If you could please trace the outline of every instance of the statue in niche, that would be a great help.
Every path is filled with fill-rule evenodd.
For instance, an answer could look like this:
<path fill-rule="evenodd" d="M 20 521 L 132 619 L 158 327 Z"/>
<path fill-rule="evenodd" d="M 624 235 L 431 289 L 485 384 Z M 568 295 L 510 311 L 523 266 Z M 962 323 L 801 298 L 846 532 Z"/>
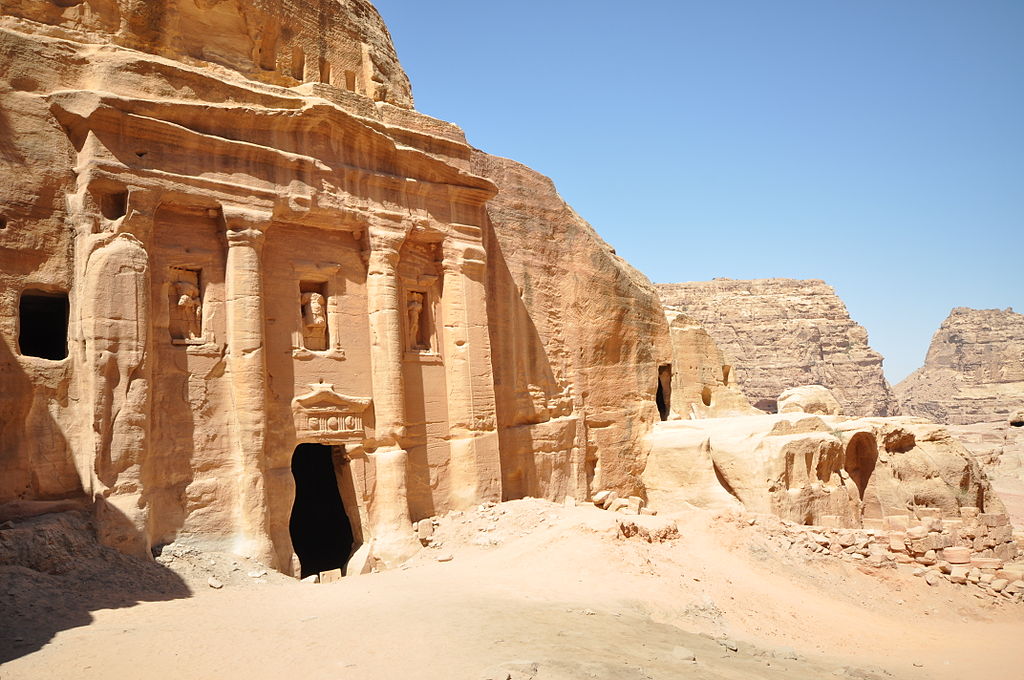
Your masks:
<path fill-rule="evenodd" d="M 202 339 L 202 310 L 198 280 L 198 272 L 182 269 L 175 271 L 177 278 L 171 285 L 170 303 L 171 301 L 170 330 L 172 339 L 177 340 L 193 341 Z"/>
<path fill-rule="evenodd" d="M 421 292 L 410 292 L 407 306 L 408 322 L 408 330 L 410 349 L 415 350 L 426 350 L 430 348 L 422 340 L 422 319 L 424 307 L 424 294 Z"/>
<path fill-rule="evenodd" d="M 303 324 L 304 345 L 307 349 L 321 351 L 327 349 L 327 328 L 326 301 L 324 295 L 316 291 L 302 293 L 301 300 Z"/>

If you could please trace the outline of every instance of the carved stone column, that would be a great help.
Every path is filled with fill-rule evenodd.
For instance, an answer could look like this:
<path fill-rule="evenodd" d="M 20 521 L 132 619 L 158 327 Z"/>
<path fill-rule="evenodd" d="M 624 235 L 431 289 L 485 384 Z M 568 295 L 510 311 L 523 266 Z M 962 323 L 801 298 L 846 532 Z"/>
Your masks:
<path fill-rule="evenodd" d="M 398 445 L 405 436 L 405 397 L 402 361 L 404 350 L 402 334 L 402 311 L 397 274 L 399 252 L 408 230 L 400 227 L 387 227 L 373 226 L 368 232 L 370 250 L 367 277 L 367 290 L 375 419 L 375 438 L 380 445 Z"/>
<path fill-rule="evenodd" d="M 499 447 L 496 429 L 496 408 L 491 366 L 491 353 L 486 304 L 485 274 L 486 258 L 479 227 L 453 224 L 454 233 L 443 242 L 443 353 L 447 379 L 451 461 L 451 501 L 454 508 L 465 508 L 485 500 L 501 501 L 501 476 Z"/>
<path fill-rule="evenodd" d="M 224 214 L 228 250 L 225 275 L 227 330 L 227 362 L 230 379 L 231 401 L 231 450 L 238 469 L 237 525 L 240 532 L 235 550 L 281 567 L 273 557 L 268 532 L 268 500 L 265 492 L 267 401 L 267 379 L 262 280 L 262 250 L 265 228 L 269 222 L 270 214 L 224 206 Z"/>
<path fill-rule="evenodd" d="M 399 252 L 409 229 L 398 225 L 374 225 L 367 229 L 370 247 L 367 277 L 367 290 L 370 336 L 376 451 L 367 455 L 374 465 L 375 479 L 370 515 L 374 557 L 393 567 L 413 554 L 420 547 L 413 534 L 407 498 L 407 453 L 402 446 L 406 434 L 405 417 L 405 397 L 403 368 L 404 342 L 402 334 L 402 311 L 397 274 Z"/>

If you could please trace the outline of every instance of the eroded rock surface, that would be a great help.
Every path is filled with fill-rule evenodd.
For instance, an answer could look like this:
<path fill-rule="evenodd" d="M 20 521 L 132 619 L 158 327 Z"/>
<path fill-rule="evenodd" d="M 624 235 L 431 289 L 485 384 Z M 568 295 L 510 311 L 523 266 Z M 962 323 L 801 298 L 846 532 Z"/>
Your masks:
<path fill-rule="evenodd" d="M 661 510 L 683 509 L 688 504 L 718 509 L 743 508 L 751 512 L 771 514 L 801 524 L 859 527 L 872 520 L 911 513 L 918 507 L 932 508 L 943 516 L 958 517 L 962 506 L 981 508 L 986 513 L 1004 513 L 1005 507 L 972 455 L 942 427 L 916 418 L 853 418 L 795 413 L 658 423 L 650 436 L 652 447 L 644 477 L 651 505 Z"/>
<path fill-rule="evenodd" d="M 726 356 L 705 328 L 690 317 L 673 310 L 666 311 L 672 348 L 672 363 L 663 379 L 661 406 L 666 415 L 688 419 L 757 414 L 761 412 L 751 406 L 749 400 L 736 384 L 733 371 L 734 360 Z"/>
<path fill-rule="evenodd" d="M 732 371 L 736 383 L 758 409 L 776 411 L 776 397 L 787 388 L 802 385 L 819 384 L 831 389 L 847 415 L 883 416 L 896 414 L 896 401 L 882 370 L 882 356 L 869 347 L 867 331 L 851 319 L 842 301 L 831 287 L 819 280 L 767 279 L 746 281 L 717 278 L 712 281 L 656 285 L 665 307 L 685 313 L 704 326 L 721 349 L 735 361 Z"/>
<path fill-rule="evenodd" d="M 1024 408 L 1024 316 L 1009 308 L 982 310 L 960 307 L 953 309 L 934 335 L 923 365 L 894 388 L 906 413 L 928 418 L 938 422 L 961 425 L 984 422 L 1009 421 Z"/>
<path fill-rule="evenodd" d="M 442 512 L 524 495 L 586 498 L 593 486 L 640 494 L 649 428 L 658 420 L 659 368 L 672 360 L 662 308 L 650 283 L 623 261 L 558 196 L 550 180 L 519 164 L 474 150 L 458 127 L 412 110 L 411 90 L 379 14 L 363 0 L 206 0 L 15 2 L 2 4 L 0 49 L 7 75 L 0 88 L 0 440 L 0 502 L 74 499 L 93 505 L 100 542 L 138 556 L 182 538 L 205 550 L 248 554 L 286 573 L 298 573 L 304 545 L 324 545 L 315 528 L 327 521 L 344 540 L 326 560 L 341 568 L 354 547 L 359 565 L 395 566 L 421 546 L 412 524 Z M 296 520 L 314 492 L 324 496 L 330 520 Z"/>

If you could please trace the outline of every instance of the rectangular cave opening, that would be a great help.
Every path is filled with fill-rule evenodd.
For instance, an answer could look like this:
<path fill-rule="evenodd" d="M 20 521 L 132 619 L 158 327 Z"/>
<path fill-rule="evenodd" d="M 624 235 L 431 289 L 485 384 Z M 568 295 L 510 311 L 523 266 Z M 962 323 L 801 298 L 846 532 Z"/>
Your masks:
<path fill-rule="evenodd" d="M 297 446 L 293 454 L 291 468 L 295 484 L 295 498 L 289 522 L 289 529 L 294 551 L 300 561 L 301 578 L 335 569 L 344 569 L 354 547 L 354 533 L 339 488 L 335 469 L 334 446 L 314 443 L 302 443 Z"/>
<path fill-rule="evenodd" d="M 102 193 L 99 197 L 99 204 L 102 215 L 109 220 L 116 220 L 125 216 L 127 212 L 128 194 L 128 190 L 121 190 Z"/>
<path fill-rule="evenodd" d="M 31 356 L 53 360 L 62 360 L 68 356 L 68 340 L 69 302 L 67 293 L 36 290 L 24 290 L 19 303 L 19 333 L 18 340 L 19 352 L 24 356 Z"/>

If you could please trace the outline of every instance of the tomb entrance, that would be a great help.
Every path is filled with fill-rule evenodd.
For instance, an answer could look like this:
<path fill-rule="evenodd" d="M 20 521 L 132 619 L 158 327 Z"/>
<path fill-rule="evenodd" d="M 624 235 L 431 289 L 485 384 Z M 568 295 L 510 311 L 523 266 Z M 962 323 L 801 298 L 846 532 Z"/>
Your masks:
<path fill-rule="evenodd" d="M 354 533 L 338 486 L 334 446 L 314 443 L 300 443 L 292 455 L 291 468 L 295 483 L 295 498 L 289 522 L 289 529 L 294 551 L 300 561 L 301 578 L 335 569 L 344 569 L 354 546 Z"/>

